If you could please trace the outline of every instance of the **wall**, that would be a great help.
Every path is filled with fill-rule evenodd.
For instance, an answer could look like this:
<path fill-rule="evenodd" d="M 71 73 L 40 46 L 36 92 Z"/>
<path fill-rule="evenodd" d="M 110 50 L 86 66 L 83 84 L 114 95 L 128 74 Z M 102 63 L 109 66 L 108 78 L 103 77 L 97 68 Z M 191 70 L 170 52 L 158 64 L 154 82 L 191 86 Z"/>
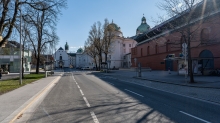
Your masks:
<path fill-rule="evenodd" d="M 132 61 L 132 67 L 135 67 L 134 60 L 134 58 L 137 58 L 137 61 L 141 63 L 143 67 L 150 67 L 154 70 L 165 70 L 165 64 L 161 64 L 164 60 L 168 54 L 174 54 L 177 58 L 182 51 L 181 45 L 183 42 L 183 40 L 181 40 L 181 34 L 178 32 L 171 32 L 173 33 L 168 32 L 168 33 L 156 39 L 152 40 L 149 41 L 137 46 L 134 48 L 132 48 L 132 58 L 131 63 Z M 195 32 L 192 36 L 191 45 L 192 49 L 191 53 L 193 58 L 198 58 L 201 51 L 206 50 L 204 49 L 210 50 L 215 58 L 214 60 L 214 64 L 215 68 L 220 68 L 220 53 L 219 55 L 220 49 L 220 35 L 218 34 L 220 30 L 220 24 L 219 19 L 220 19 L 219 15 L 208 19 L 202 23 L 202 24 L 198 22 L 197 25 L 192 26 L 191 29 L 196 31 Z M 202 32 L 203 28 L 208 30 L 208 32 L 205 38 L 203 33 Z M 177 70 L 177 62 L 174 61 L 173 68 L 174 66 L 174 70 Z M 205 42 L 203 38 L 207 39 Z"/>

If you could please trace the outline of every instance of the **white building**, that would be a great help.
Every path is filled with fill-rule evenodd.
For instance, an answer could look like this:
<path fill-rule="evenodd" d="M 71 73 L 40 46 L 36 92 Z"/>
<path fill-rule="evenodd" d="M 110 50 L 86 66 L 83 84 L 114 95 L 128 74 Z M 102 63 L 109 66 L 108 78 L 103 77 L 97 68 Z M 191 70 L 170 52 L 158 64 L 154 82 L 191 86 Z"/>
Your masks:
<path fill-rule="evenodd" d="M 61 47 L 54 53 L 55 65 L 56 68 L 65 68 L 63 67 L 68 68 L 66 67 L 70 68 L 74 68 L 76 65 L 76 54 L 74 53 L 68 53 L 69 49 L 69 47 L 67 43 L 66 41 L 65 50 Z"/>
<path fill-rule="evenodd" d="M 112 41 L 112 43 L 110 49 L 111 52 L 108 55 L 108 61 L 110 61 L 110 68 L 117 68 L 130 67 L 131 63 L 130 60 L 126 60 L 126 54 L 132 53 L 131 52 L 131 48 L 135 47 L 137 43 L 137 42 L 131 38 L 124 38 L 123 34 L 120 29 L 120 27 L 116 26 L 118 25 L 112 22 L 112 23 L 108 25 L 115 27 L 113 28 L 115 29 L 114 32 L 115 37 Z"/>
<path fill-rule="evenodd" d="M 65 50 L 61 47 L 54 53 L 55 65 L 56 68 L 77 68 L 86 66 L 93 67 L 94 65 L 94 64 L 91 57 L 85 53 L 84 53 L 82 48 L 79 48 L 77 51 L 77 53 L 68 53 L 69 49 L 69 47 L 66 41 Z"/>
<path fill-rule="evenodd" d="M 93 66 L 95 65 L 91 57 L 84 52 L 82 48 L 80 48 L 77 50 L 76 57 L 76 67 L 79 68 L 87 66 L 91 67 L 95 67 Z"/>

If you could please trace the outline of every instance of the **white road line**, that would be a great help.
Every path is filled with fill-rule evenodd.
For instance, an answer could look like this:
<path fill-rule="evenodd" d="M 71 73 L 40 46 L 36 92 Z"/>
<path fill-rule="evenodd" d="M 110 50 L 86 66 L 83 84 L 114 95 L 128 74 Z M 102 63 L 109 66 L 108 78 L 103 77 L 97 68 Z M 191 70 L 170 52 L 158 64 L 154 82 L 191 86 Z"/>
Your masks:
<path fill-rule="evenodd" d="M 125 89 L 125 90 L 130 92 L 139 96 L 144 97 L 144 96 L 134 92 L 127 89 Z"/>
<path fill-rule="evenodd" d="M 90 107 L 90 105 L 86 98 L 87 97 L 83 97 L 84 101 L 85 101 L 87 106 Z"/>
<path fill-rule="evenodd" d="M 99 122 L 94 112 L 90 112 L 91 115 L 93 119 L 94 123 L 99 123 Z"/>
<path fill-rule="evenodd" d="M 76 86 L 80 89 L 79 85 Z"/>
<path fill-rule="evenodd" d="M 187 113 L 182 111 L 179 111 L 179 112 L 189 116 L 199 120 L 204 122 L 207 123 L 212 123 L 210 122 L 200 118 Z"/>
<path fill-rule="evenodd" d="M 79 89 L 82 95 L 84 95 L 84 94 L 81 89 Z"/>
<path fill-rule="evenodd" d="M 211 104 L 217 105 L 220 106 L 220 104 L 218 103 L 207 100 L 201 98 L 191 97 L 193 96 L 188 96 L 183 94 L 179 94 L 177 93 L 164 90 L 152 87 L 149 87 L 151 86 L 141 84 L 128 81 L 126 81 L 126 83 L 135 84 L 135 85 L 144 86 L 144 87 L 156 90 L 168 93 L 173 94 L 180 96 L 187 97 L 188 98 L 197 100 Z M 119 81 L 121 81 L 120 78 Z"/>

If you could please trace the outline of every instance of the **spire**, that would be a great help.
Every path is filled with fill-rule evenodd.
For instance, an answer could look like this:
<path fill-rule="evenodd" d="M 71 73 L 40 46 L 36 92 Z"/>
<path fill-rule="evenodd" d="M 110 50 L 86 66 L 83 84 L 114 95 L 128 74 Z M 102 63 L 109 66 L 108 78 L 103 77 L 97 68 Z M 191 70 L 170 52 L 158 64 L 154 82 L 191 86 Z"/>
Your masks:
<path fill-rule="evenodd" d="M 68 46 L 67 41 L 65 45 L 65 50 L 68 51 L 69 49 L 69 44 Z"/>
<path fill-rule="evenodd" d="M 113 24 L 113 20 L 112 18 L 112 22 Z"/>

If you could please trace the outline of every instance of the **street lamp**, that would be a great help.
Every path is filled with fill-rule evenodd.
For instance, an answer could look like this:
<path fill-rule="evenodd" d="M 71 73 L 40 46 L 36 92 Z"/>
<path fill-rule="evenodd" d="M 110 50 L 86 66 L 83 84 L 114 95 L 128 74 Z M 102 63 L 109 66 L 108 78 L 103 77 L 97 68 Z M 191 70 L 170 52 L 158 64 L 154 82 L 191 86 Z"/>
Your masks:
<path fill-rule="evenodd" d="M 22 85 L 22 67 L 23 69 L 22 62 L 22 44 L 21 46 L 22 38 L 21 40 L 22 34 L 21 35 L 22 31 L 22 23 L 21 25 L 22 21 L 22 14 L 21 9 L 19 9 L 20 11 L 20 52 L 19 50 L 20 54 L 20 79 L 19 84 Z"/>

